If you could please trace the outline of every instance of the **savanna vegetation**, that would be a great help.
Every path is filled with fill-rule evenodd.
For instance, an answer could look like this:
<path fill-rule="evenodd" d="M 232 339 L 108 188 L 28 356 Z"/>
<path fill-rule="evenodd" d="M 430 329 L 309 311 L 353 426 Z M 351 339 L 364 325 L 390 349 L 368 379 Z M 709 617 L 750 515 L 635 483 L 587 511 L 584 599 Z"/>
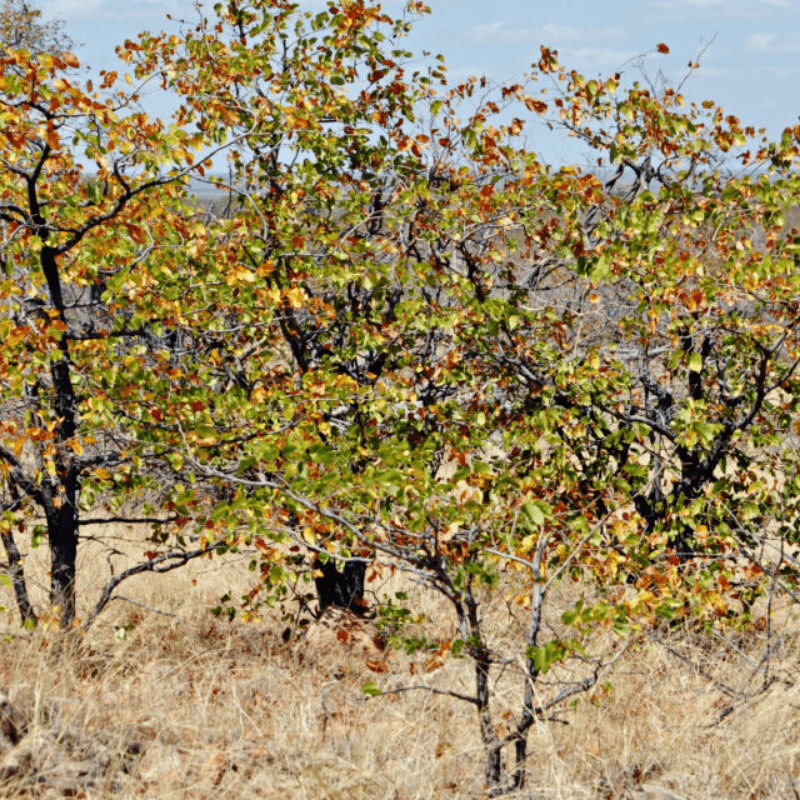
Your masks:
<path fill-rule="evenodd" d="M 395 796 L 620 796 L 677 769 L 672 788 L 689 797 L 795 795 L 796 753 L 759 708 L 792 708 L 797 554 L 800 230 L 796 227 L 800 126 L 788 127 L 778 142 L 676 84 L 619 74 L 590 79 L 568 69 L 547 47 L 518 84 L 450 83 L 442 57 L 420 68 L 402 41 L 425 4 L 410 1 L 400 18 L 365 0 L 341 0 L 314 14 L 284 0 L 236 0 L 198 9 L 179 34 L 144 34 L 119 46 L 120 68 L 91 85 L 58 25 L 47 25 L 26 3 L 6 0 L 4 19 L 25 18 L 0 59 L 0 305 L 0 462 L 7 585 L 24 633 L 11 632 L 1 663 L 10 683 L 35 689 L 28 729 L 47 732 L 50 752 L 70 751 L 79 790 L 151 795 L 159 781 L 144 780 L 141 754 L 178 722 L 117 721 L 118 747 L 102 754 L 94 743 L 109 712 L 46 700 L 61 681 L 69 695 L 94 684 L 106 704 L 109 670 L 135 693 L 141 659 L 156 686 L 184 680 L 167 707 L 202 698 L 209 719 L 217 712 L 248 742 L 235 756 L 212 735 L 216 793 L 293 794 Z M 340 777 L 317 761 L 308 773 L 281 753 L 266 772 L 242 768 L 275 742 L 282 699 L 259 683 L 260 670 L 309 687 L 291 695 L 317 751 L 345 760 Z M 656 732 L 679 736 L 685 755 L 705 736 L 713 753 L 743 734 L 742 719 L 782 753 L 775 767 L 706 766 L 662 755 Z M 368 727 L 400 707 L 398 737 L 436 743 L 430 774 L 413 786 L 386 764 L 408 748 L 378 753 Z M 591 169 L 547 164 L 536 155 L 535 142 L 556 128 L 583 142 Z M 676 703 L 672 719 L 649 725 L 631 757 L 625 703 L 648 715 Z M 177 568 L 214 577 L 218 601 L 187 603 L 196 588 L 184 578 L 153 577 Z M 146 116 L 139 95 L 155 86 L 170 95 L 176 113 L 166 122 Z M 48 764 L 38 755 L 4 773 L 23 792 Z M 324 620 L 339 629 L 318 660 L 302 652 Z M 204 183 L 226 200 L 209 211 L 192 196 Z M 331 666 L 366 629 L 365 656 Z M 50 556 L 45 578 L 32 576 L 40 543 Z M 156 640 L 167 672 L 142 654 Z M 118 594 L 148 579 L 145 598 Z M 562 770 L 558 747 L 578 752 Z"/>

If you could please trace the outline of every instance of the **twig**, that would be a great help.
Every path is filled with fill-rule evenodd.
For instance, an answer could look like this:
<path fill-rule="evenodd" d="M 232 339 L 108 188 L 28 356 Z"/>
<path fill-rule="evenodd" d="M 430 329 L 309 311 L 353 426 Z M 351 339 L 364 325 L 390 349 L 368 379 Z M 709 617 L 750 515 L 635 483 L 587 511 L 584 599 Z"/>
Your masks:
<path fill-rule="evenodd" d="M 475 705 L 479 705 L 479 701 L 477 697 L 472 696 L 450 690 L 445 690 L 425 684 L 420 684 L 411 686 L 401 687 L 394 689 L 382 691 L 380 696 L 403 693 L 409 691 L 420 690 L 424 690 L 434 694 L 452 697 L 458 699 L 471 703 Z"/>
<path fill-rule="evenodd" d="M 668 644 L 660 640 L 647 631 L 645 634 L 649 640 L 664 647 L 669 653 L 694 669 L 705 679 L 731 698 L 741 697 L 742 693 L 726 685 L 712 676 L 700 666 L 685 656 Z"/>
<path fill-rule="evenodd" d="M 739 703 L 734 702 L 721 711 L 716 720 L 708 725 L 708 727 L 718 727 L 725 718 L 735 711 L 742 708 L 749 702 L 765 692 L 770 688 L 772 684 L 778 681 L 777 677 L 773 676 L 766 682 L 754 693 L 746 697 Z"/>
<path fill-rule="evenodd" d="M 107 584 L 100 599 L 82 626 L 83 630 L 87 630 L 109 602 L 116 587 L 125 580 L 135 575 L 145 572 L 165 573 L 183 566 L 191 560 L 206 555 L 214 550 L 223 547 L 223 542 L 208 547 L 192 551 L 172 551 L 161 555 L 149 561 L 138 564 L 113 577 Z"/>
<path fill-rule="evenodd" d="M 180 623 L 181 621 L 178 615 L 170 612 L 166 612 L 152 607 L 146 604 L 121 595 L 116 595 L 110 598 L 109 597 L 109 602 L 117 600 L 125 601 L 132 604 L 145 609 L 155 614 L 171 618 Z"/>
<path fill-rule="evenodd" d="M 160 518 L 150 517 L 136 517 L 132 518 L 120 517 L 110 517 L 108 518 L 95 518 L 81 519 L 79 522 L 80 527 L 92 525 L 103 525 L 111 523 L 136 524 L 149 524 L 153 523 L 160 524 L 175 522 L 179 517 Z"/>

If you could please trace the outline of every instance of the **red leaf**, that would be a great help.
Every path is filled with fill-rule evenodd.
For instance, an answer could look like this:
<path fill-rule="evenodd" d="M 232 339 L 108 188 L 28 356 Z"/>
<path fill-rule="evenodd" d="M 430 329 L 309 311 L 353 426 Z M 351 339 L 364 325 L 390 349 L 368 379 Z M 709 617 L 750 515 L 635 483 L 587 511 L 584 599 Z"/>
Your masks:
<path fill-rule="evenodd" d="M 671 51 L 669 51 L 669 47 L 666 44 L 662 43 L 658 43 L 657 48 L 658 52 L 663 54 L 667 54 Z"/>

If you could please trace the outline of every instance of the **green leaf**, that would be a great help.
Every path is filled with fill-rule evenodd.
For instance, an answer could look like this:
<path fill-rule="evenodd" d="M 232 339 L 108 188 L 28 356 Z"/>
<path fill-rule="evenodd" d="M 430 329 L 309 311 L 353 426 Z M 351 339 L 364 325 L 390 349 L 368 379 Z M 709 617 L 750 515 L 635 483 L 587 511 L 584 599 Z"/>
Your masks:
<path fill-rule="evenodd" d="M 567 653 L 567 649 L 564 643 L 557 640 L 555 640 L 547 643 L 544 647 L 532 646 L 527 648 L 528 657 L 533 661 L 534 668 L 543 674 L 548 672 L 553 663 L 564 660 Z"/>
<path fill-rule="evenodd" d="M 379 696 L 382 694 L 382 690 L 372 681 L 365 683 L 362 687 L 362 692 L 369 696 Z"/>
<path fill-rule="evenodd" d="M 700 353 L 695 351 L 690 354 L 688 367 L 691 371 L 697 373 L 701 372 L 703 368 L 703 359 Z"/>
<path fill-rule="evenodd" d="M 171 465 L 173 469 L 177 472 L 181 471 L 184 465 L 184 456 L 177 452 L 171 452 L 164 456 L 165 460 Z"/>
<path fill-rule="evenodd" d="M 523 510 L 529 520 L 539 527 L 542 527 L 545 523 L 545 517 L 540 507 L 532 501 L 528 501 L 523 507 Z"/>
<path fill-rule="evenodd" d="M 573 610 L 564 612 L 562 616 L 562 622 L 566 625 L 573 625 L 583 611 L 584 601 L 582 597 L 575 606 Z"/>

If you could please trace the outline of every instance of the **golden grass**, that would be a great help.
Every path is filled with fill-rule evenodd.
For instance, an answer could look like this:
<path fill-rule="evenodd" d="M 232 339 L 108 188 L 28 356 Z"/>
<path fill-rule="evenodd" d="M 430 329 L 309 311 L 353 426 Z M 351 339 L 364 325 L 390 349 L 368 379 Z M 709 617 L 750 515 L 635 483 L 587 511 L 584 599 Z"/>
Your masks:
<path fill-rule="evenodd" d="M 465 703 L 420 691 L 367 699 L 360 687 L 369 679 L 390 690 L 423 680 L 438 687 L 468 691 L 473 683 L 469 661 L 448 658 L 440 668 L 424 673 L 425 656 L 394 652 L 380 665 L 335 639 L 324 644 L 283 643 L 281 621 L 275 613 L 248 625 L 217 620 L 207 611 L 226 590 L 243 591 L 252 577 L 240 561 L 201 561 L 165 576 L 138 576 L 120 589 L 127 598 L 176 615 L 162 616 L 127 602 L 114 602 L 87 634 L 43 631 L 0 643 L 0 681 L 37 741 L 15 770 L 7 769 L 0 797 L 175 798 L 367 798 L 483 798 L 483 759 L 474 710 Z M 518 797 L 577 798 L 795 798 L 800 796 L 800 703 L 798 614 L 786 606 L 774 620 L 782 639 L 770 670 L 779 679 L 760 695 L 749 657 L 758 659 L 763 643 L 748 633 L 731 642 L 741 654 L 704 635 L 656 632 L 628 651 L 608 678 L 612 688 L 597 687 L 557 715 L 560 720 L 537 725 L 530 734 L 530 784 Z M 502 650 L 515 646 L 516 625 L 500 600 L 489 605 L 488 628 L 493 645 Z M 416 589 L 411 598 L 415 607 L 433 621 L 438 635 L 453 636 L 453 623 L 441 602 Z M 514 669 L 506 669 L 495 684 L 500 726 L 504 709 L 516 712 L 523 687 Z M 81 597 L 98 594 L 106 573 L 87 547 L 83 565 Z M 723 717 L 731 702 L 715 682 L 747 691 Z M 553 619 L 573 600 L 568 587 L 554 602 Z M 567 678 L 567 670 L 555 668 L 547 679 Z M 393 590 L 400 580 L 396 577 L 377 591 Z"/>

